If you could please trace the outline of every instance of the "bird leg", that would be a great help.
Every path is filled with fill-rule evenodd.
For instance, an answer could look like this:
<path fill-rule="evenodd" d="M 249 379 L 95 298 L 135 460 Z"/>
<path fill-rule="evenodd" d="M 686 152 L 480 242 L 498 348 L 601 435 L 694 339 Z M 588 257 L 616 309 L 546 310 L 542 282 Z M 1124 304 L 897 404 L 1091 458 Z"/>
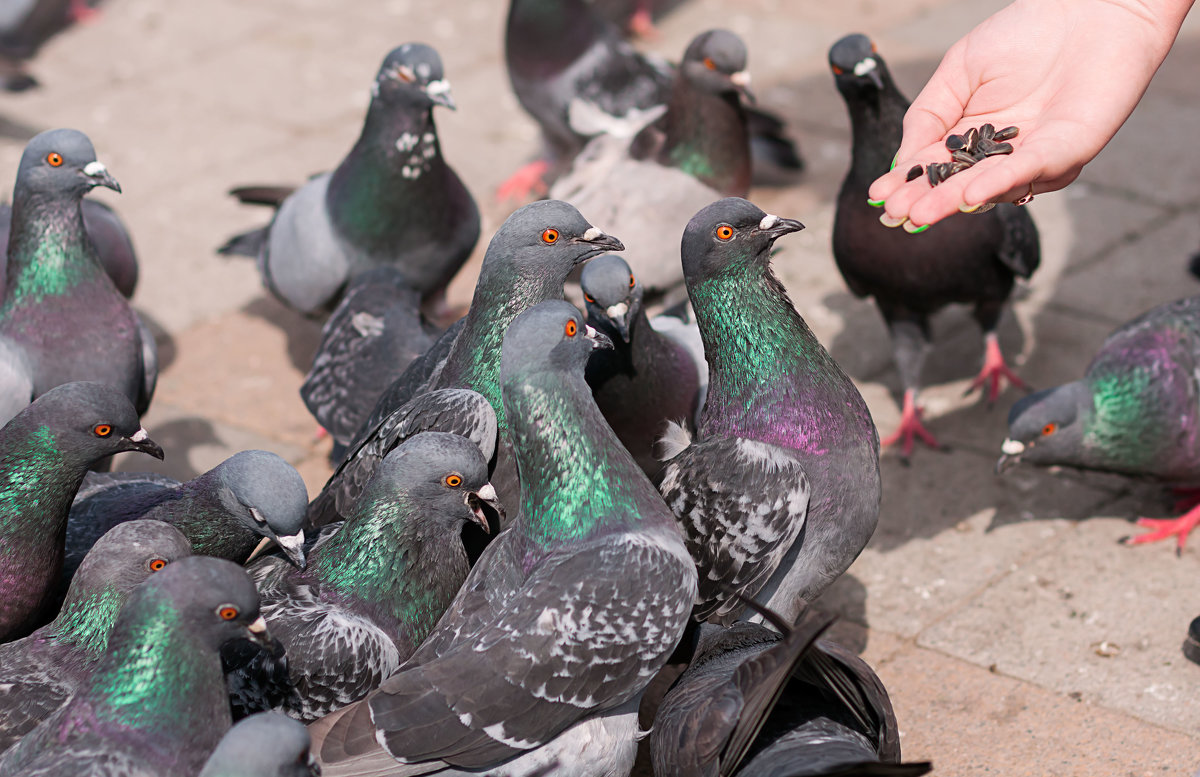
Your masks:
<path fill-rule="evenodd" d="M 985 357 L 984 364 L 980 372 L 965 392 L 964 396 L 988 384 L 987 399 L 988 404 L 994 403 L 1000 393 L 1002 381 L 1006 379 L 1013 385 L 1027 391 L 1031 388 L 1007 366 L 1000 348 L 997 335 L 993 332 L 988 332 L 985 336 Z"/>
<path fill-rule="evenodd" d="M 101 15 L 99 10 L 91 6 L 84 0 L 69 0 L 67 15 L 69 20 L 76 23 L 90 23 L 96 21 Z"/>
<path fill-rule="evenodd" d="M 540 196 L 546 196 L 548 189 L 544 177 L 549 170 L 550 164 L 547 160 L 541 159 L 524 165 L 498 187 L 496 191 L 496 201 L 501 202 L 512 200 L 522 202 L 530 198 L 531 193 L 536 193 Z"/>
<path fill-rule="evenodd" d="M 1121 539 L 1122 544 L 1136 545 L 1159 541 L 1173 536 L 1177 537 L 1176 556 L 1180 555 L 1184 549 L 1189 534 L 1200 522 L 1200 506 L 1195 506 L 1181 516 L 1171 519 L 1156 519 L 1144 517 L 1138 517 L 1136 524 L 1151 530 L 1138 535 Z"/>
<path fill-rule="evenodd" d="M 930 447 L 936 449 L 941 447 L 934 436 L 925 428 L 921 420 L 922 410 L 916 404 L 916 389 L 906 389 L 904 396 L 902 415 L 900 426 L 894 433 L 881 441 L 881 447 L 888 447 L 902 441 L 902 452 L 904 457 L 910 457 L 917 438 Z"/>

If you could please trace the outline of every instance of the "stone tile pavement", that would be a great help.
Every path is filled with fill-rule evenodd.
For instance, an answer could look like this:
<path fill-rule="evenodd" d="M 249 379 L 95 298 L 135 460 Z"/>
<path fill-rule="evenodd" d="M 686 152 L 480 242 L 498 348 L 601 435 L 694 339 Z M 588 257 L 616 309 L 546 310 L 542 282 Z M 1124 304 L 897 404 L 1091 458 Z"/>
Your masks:
<path fill-rule="evenodd" d="M 329 0 L 207 0 L 203 3 L 111 0 L 100 19 L 53 40 L 33 67 L 45 87 L 27 95 L 0 97 L 0 181 L 11 181 L 25 140 L 40 129 L 70 125 L 88 132 L 126 194 L 99 193 L 129 222 L 143 262 L 136 304 L 155 325 L 165 364 L 147 426 L 168 451 L 164 472 L 185 478 L 248 446 L 274 450 L 296 464 L 315 494 L 327 475 L 326 450 L 296 393 L 319 336 L 319 324 L 292 314 L 264 295 L 251 262 L 220 259 L 212 251 L 230 234 L 263 222 L 264 211 L 238 206 L 223 194 L 232 184 L 295 181 L 335 164 L 356 138 L 371 79 L 386 50 L 406 40 L 424 40 L 441 50 L 460 110 L 438 114 L 444 150 L 483 206 L 486 238 L 512 209 L 492 201 L 494 186 L 537 151 L 536 131 L 508 91 L 501 51 L 503 0 L 336 2 Z M 998 479 L 992 472 L 1012 391 L 992 411 L 961 395 L 981 359 L 981 339 L 965 311 L 952 309 L 937 319 L 924 399 L 931 430 L 953 446 L 947 454 L 920 450 L 909 465 L 885 455 L 883 516 L 872 544 L 821 604 L 844 614 L 835 631 L 874 664 L 893 695 L 907 757 L 929 759 L 945 775 L 1192 775 L 1200 764 L 1200 668 L 1183 660 L 1178 648 L 1187 624 L 1200 610 L 1200 554 L 1192 547 L 1177 559 L 1166 545 L 1128 548 L 1116 544 L 1137 514 L 1166 515 L 1170 508 L 1161 489 L 1112 477 L 1020 469 Z M 1200 243 L 1200 159 L 1191 140 L 1200 115 L 1200 18 L 1195 13 L 1142 104 L 1111 145 L 1067 192 L 1039 196 L 1032 208 L 1043 235 L 1043 266 L 1002 326 L 1002 341 L 1033 385 L 1046 386 L 1074 378 L 1111 328 L 1154 304 L 1200 291 L 1183 267 Z M 788 117 L 810 166 L 800 186 L 754 192 L 764 209 L 803 220 L 809 229 L 783 242 L 776 264 L 798 308 L 861 387 L 882 430 L 898 423 L 897 381 L 883 324 L 871 304 L 848 295 L 829 252 L 833 199 L 848 161 L 848 122 L 825 65 L 827 46 L 849 31 L 870 33 L 910 97 L 916 93 L 950 43 L 1003 3 L 938 0 L 693 0 L 665 20 L 650 48 L 677 58 L 694 32 L 726 25 L 748 38 L 759 101 Z M 468 301 L 483 245 L 450 292 L 453 303 Z"/>

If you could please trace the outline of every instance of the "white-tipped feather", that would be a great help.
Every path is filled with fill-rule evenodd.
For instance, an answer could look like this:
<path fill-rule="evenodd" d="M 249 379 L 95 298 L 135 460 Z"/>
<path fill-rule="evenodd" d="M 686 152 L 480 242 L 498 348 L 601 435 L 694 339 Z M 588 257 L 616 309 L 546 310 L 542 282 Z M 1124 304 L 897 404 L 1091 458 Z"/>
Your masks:
<path fill-rule="evenodd" d="M 657 459 L 661 461 L 667 461 L 674 458 L 691 445 L 693 437 L 684 424 L 670 420 L 665 431 L 658 441 Z"/>

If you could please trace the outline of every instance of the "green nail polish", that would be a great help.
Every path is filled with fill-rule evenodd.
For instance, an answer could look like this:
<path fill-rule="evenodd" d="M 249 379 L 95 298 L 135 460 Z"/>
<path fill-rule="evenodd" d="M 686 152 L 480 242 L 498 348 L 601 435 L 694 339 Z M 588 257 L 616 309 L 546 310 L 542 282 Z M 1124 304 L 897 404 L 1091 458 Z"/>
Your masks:
<path fill-rule="evenodd" d="M 867 200 L 867 204 L 872 207 L 879 208 L 884 207 L 885 203 L 885 200 L 875 200 L 868 198 Z"/>
<path fill-rule="evenodd" d="M 928 230 L 930 226 L 929 224 L 923 225 L 919 227 L 912 227 L 911 222 L 906 222 L 904 226 L 906 232 L 910 234 L 919 234 Z"/>
<path fill-rule="evenodd" d="M 892 160 L 889 168 L 889 172 L 895 168 L 897 164 L 898 160 L 898 151 Z"/>

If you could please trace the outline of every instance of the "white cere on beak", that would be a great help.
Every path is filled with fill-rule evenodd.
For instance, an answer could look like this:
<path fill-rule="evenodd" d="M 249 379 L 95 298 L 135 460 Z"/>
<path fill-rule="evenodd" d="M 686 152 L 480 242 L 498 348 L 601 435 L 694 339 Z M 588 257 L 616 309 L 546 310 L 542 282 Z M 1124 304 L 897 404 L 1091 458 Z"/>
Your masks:
<path fill-rule="evenodd" d="M 140 429 L 129 438 L 132 442 L 139 443 L 149 439 L 149 433 L 143 428 L 138 428 Z"/>
<path fill-rule="evenodd" d="M 582 240 L 587 241 L 594 241 L 604 236 L 604 232 L 598 228 L 593 226 L 588 229 L 582 236 Z"/>
<path fill-rule="evenodd" d="M 780 217 L 771 214 L 767 214 L 763 218 L 758 226 L 759 230 L 766 230 L 770 229 L 780 222 Z"/>
<path fill-rule="evenodd" d="M 257 619 L 247 626 L 247 629 L 255 635 L 263 635 L 267 630 L 267 625 L 263 617 L 260 615 Z"/>
<path fill-rule="evenodd" d="M 435 81 L 430 82 L 425 88 L 426 93 L 431 96 L 437 96 L 450 92 L 450 85 L 448 81 L 444 79 L 440 79 Z"/>
<path fill-rule="evenodd" d="M 585 333 L 587 337 L 594 338 L 598 335 L 598 331 L 590 325 L 585 325 Z"/>
<path fill-rule="evenodd" d="M 749 87 L 751 83 L 751 74 L 747 71 L 740 71 L 730 75 L 730 80 L 735 86 L 744 87 Z"/>
<path fill-rule="evenodd" d="M 865 76 L 876 69 L 877 63 L 874 58 L 868 57 L 858 62 L 854 67 L 854 74 L 859 77 Z"/>
<path fill-rule="evenodd" d="M 628 305 L 624 302 L 619 302 L 606 309 L 605 312 L 610 318 L 618 318 L 624 316 L 628 311 Z"/>
<path fill-rule="evenodd" d="M 107 172 L 106 167 L 104 164 L 98 161 L 93 161 L 84 166 L 83 170 L 84 174 L 90 177 L 98 177 L 103 175 Z"/>
<path fill-rule="evenodd" d="M 305 538 L 303 530 L 299 530 L 295 535 L 287 536 L 278 536 L 277 541 L 280 546 L 288 550 L 293 550 L 302 546 L 304 542 Z"/>
<path fill-rule="evenodd" d="M 496 501 L 498 497 L 494 486 L 489 481 L 477 491 L 477 496 L 484 501 Z"/>
<path fill-rule="evenodd" d="M 1026 448 L 1025 444 L 1015 440 L 1009 439 L 1005 439 L 1001 446 L 1001 451 L 1006 455 L 1015 456 L 1023 453 Z"/>

